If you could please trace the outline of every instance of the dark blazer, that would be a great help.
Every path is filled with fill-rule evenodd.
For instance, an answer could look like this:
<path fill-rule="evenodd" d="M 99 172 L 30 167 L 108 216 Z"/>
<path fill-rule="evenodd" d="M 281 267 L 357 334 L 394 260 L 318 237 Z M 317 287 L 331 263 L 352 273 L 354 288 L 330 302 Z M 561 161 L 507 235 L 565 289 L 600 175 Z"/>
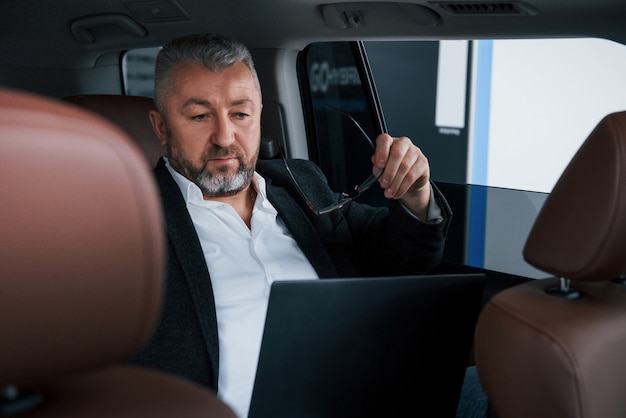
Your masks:
<path fill-rule="evenodd" d="M 433 184 L 436 200 L 443 212 L 443 220 L 439 222 L 421 222 L 410 215 L 396 202 L 391 202 L 390 208 L 375 208 L 353 202 L 336 212 L 319 216 L 312 213 L 295 189 L 281 160 L 259 160 L 256 170 L 266 179 L 268 198 L 321 278 L 411 274 L 425 272 L 440 262 L 451 213 L 448 204 Z M 154 170 L 161 194 L 168 239 L 167 281 L 166 296 L 160 322 L 151 340 L 134 359 L 133 363 L 179 375 L 213 389 L 217 390 L 218 358 L 219 354 L 216 315 L 210 276 L 199 241 L 180 189 L 161 159 Z M 325 178 L 316 165 L 304 160 L 290 160 L 289 165 L 305 194 L 319 209 L 338 200 L 338 195 L 329 189 Z"/>

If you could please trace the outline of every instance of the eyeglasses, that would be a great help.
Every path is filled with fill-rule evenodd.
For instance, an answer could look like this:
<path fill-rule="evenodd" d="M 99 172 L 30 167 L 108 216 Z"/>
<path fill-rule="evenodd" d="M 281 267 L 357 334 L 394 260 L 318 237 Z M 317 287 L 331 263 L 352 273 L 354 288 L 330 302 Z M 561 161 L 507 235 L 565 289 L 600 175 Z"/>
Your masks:
<path fill-rule="evenodd" d="M 306 196 L 301 187 L 296 180 L 288 164 L 285 156 L 280 145 L 278 145 L 278 151 L 290 178 L 298 193 L 305 202 L 309 209 L 316 215 L 325 215 L 340 209 L 350 202 L 356 199 L 368 190 L 379 178 L 383 170 L 371 175 L 359 185 L 355 186 L 353 194 L 343 193 L 341 199 L 335 203 L 325 207 L 318 209 L 313 204 Z M 325 105 L 347 118 L 353 123 L 374 151 L 375 149 L 375 144 L 356 120 L 349 114 L 336 107 L 327 104 Z"/>

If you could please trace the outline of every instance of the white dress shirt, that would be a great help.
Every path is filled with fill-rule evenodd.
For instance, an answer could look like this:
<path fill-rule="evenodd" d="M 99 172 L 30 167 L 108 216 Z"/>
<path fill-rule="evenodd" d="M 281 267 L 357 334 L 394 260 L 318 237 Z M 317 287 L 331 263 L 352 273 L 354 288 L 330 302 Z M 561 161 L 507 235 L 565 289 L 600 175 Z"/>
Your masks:
<path fill-rule="evenodd" d="M 181 190 L 199 238 L 210 274 L 215 300 L 218 327 L 219 347 L 219 363 L 218 396 L 233 409 L 239 418 L 247 417 L 257 365 L 271 284 L 274 280 L 318 278 L 317 274 L 278 215 L 276 210 L 267 199 L 265 181 L 257 172 L 252 180 L 257 193 L 250 230 L 229 204 L 204 200 L 201 190 L 193 183 L 173 169 L 166 158 L 166 165 Z"/>

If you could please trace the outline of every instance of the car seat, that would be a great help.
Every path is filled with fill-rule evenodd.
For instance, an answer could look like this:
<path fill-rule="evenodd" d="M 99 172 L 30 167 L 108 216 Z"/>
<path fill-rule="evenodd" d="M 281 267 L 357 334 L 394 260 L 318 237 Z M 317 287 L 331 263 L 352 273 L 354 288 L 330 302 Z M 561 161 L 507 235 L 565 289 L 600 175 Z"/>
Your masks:
<path fill-rule="evenodd" d="M 139 150 L 122 131 L 99 117 L 69 105 L 15 91 L 0 90 L 0 174 L 0 214 L 1 289 L 0 294 L 0 414 L 21 417 L 174 417 L 207 417 L 234 418 L 232 411 L 211 392 L 180 378 L 125 364 L 150 337 L 159 316 L 164 289 L 165 243 L 159 197 L 150 170 Z"/>
<path fill-rule="evenodd" d="M 504 290 L 493 297 L 485 306 L 480 316 L 475 333 L 476 362 L 480 380 L 498 418 L 558 417 L 577 418 L 606 418 L 626 416 L 626 354 L 626 286 L 623 281 L 626 265 L 626 112 L 617 112 L 603 118 L 582 145 L 566 168 L 542 207 L 529 235 L 523 253 L 527 262 L 555 277 L 536 280 Z"/>
<path fill-rule="evenodd" d="M 134 140 L 145 156 L 151 168 L 155 167 L 159 159 L 164 153 L 164 149 L 154 131 L 149 118 L 149 111 L 156 109 L 153 99 L 149 97 L 108 94 L 93 94 L 89 95 L 73 95 L 64 97 L 61 101 L 72 103 L 100 115 L 125 131 L 128 136 Z"/>

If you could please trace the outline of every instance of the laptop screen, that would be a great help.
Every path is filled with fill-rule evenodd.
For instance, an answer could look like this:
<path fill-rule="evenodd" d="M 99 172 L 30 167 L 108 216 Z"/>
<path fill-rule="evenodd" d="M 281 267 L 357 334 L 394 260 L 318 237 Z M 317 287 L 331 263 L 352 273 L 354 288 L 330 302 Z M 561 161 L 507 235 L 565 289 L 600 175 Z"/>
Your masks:
<path fill-rule="evenodd" d="M 250 409 L 249 418 L 347 417 L 416 416 L 454 417 L 471 348 L 474 328 L 482 303 L 485 278 L 482 274 L 464 274 L 288 281 L 277 281 L 272 285 L 260 355 Z"/>

